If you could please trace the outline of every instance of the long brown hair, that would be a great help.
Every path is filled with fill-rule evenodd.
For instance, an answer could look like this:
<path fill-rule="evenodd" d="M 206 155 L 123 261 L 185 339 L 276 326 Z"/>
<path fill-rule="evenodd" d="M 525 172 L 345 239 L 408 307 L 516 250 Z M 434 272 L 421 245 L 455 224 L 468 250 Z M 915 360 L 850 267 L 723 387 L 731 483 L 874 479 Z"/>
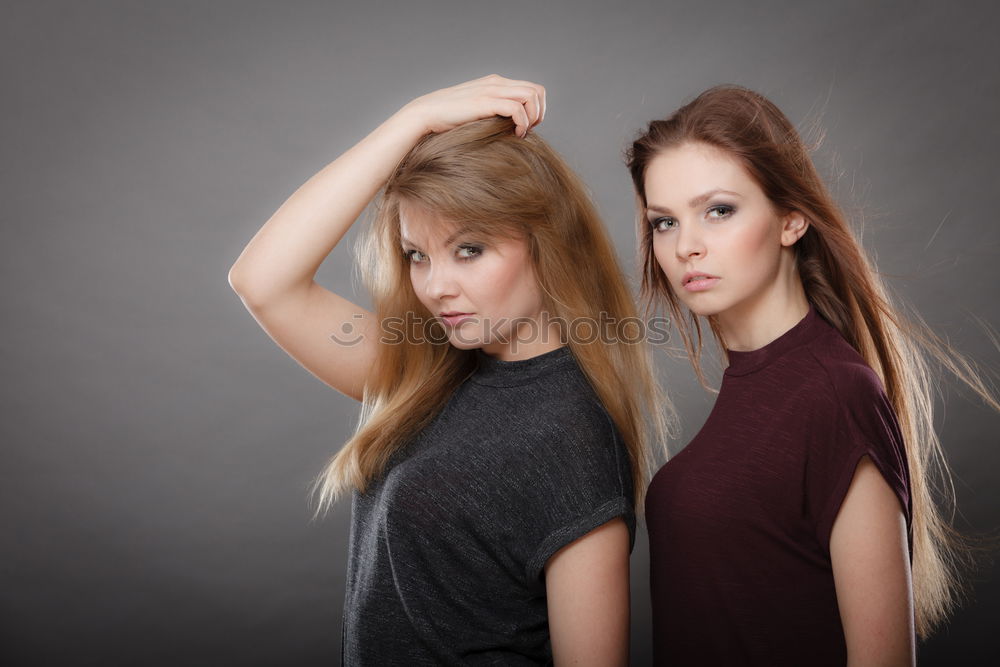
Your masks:
<path fill-rule="evenodd" d="M 703 336 L 699 318 L 680 304 L 653 255 L 651 226 L 646 221 L 645 173 L 651 160 L 666 149 L 690 142 L 716 147 L 737 158 L 780 214 L 796 211 L 805 216 L 810 226 L 795 246 L 796 265 L 808 299 L 880 376 L 904 434 L 911 481 L 914 600 L 917 632 L 924 638 L 951 612 L 956 600 L 958 567 L 968 553 L 963 540 L 951 527 L 936 502 L 937 491 L 952 490 L 950 476 L 933 423 L 933 383 L 927 359 L 934 358 L 997 409 L 997 402 L 972 366 L 934 335 L 921 321 L 909 322 L 892 304 L 883 283 L 817 171 L 797 131 L 781 111 L 764 96 L 739 86 L 720 86 L 708 90 L 664 120 L 654 120 L 625 153 L 638 199 L 642 293 L 647 313 L 664 304 L 671 315 L 700 381 L 707 386 L 700 363 Z M 721 333 L 713 317 L 708 324 L 721 345 Z"/>
<path fill-rule="evenodd" d="M 423 138 L 400 163 L 385 187 L 371 223 L 359 245 L 358 260 L 362 275 L 371 292 L 377 321 L 401 320 L 413 323 L 402 344 L 379 343 L 377 361 L 364 392 L 361 418 L 355 434 L 332 459 L 316 484 L 321 511 L 346 489 L 362 490 L 383 471 L 390 456 L 437 415 L 460 383 L 475 369 L 475 355 L 470 351 L 428 341 L 435 332 L 420 323 L 434 320 L 414 292 L 400 242 L 399 203 L 405 199 L 482 239 L 524 238 L 543 297 L 543 307 L 554 320 L 572 322 L 582 317 L 597 321 L 602 312 L 621 321 L 638 314 L 606 231 L 582 183 L 555 151 L 534 132 L 521 139 L 514 134 L 514 122 L 499 117 L 474 122 Z M 645 344 L 581 344 L 570 338 L 567 343 L 625 442 L 632 468 L 637 507 L 641 505 L 654 444 L 665 447 L 666 418 L 673 412 L 657 387 Z"/>

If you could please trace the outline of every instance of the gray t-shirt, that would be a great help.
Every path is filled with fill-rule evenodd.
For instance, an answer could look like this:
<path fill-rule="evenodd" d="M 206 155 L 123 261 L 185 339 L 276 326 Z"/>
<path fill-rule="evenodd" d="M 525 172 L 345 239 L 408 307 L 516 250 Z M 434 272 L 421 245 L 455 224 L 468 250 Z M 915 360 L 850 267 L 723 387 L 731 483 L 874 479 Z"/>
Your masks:
<path fill-rule="evenodd" d="M 527 360 L 504 363 L 477 351 L 478 369 L 459 387 L 439 415 L 391 460 L 383 477 L 371 483 L 365 493 L 354 493 L 344 618 L 343 661 L 345 665 L 430 665 L 453 664 L 527 665 L 551 663 L 543 565 L 560 548 L 615 517 L 624 518 L 634 544 L 633 486 L 627 452 L 620 436 L 567 346 Z"/>

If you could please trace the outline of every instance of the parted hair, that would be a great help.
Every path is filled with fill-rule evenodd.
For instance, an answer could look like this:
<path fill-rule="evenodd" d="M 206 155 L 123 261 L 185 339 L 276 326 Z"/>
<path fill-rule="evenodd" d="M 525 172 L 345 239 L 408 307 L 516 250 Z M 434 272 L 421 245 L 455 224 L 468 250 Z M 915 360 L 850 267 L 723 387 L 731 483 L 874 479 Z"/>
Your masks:
<path fill-rule="evenodd" d="M 480 239 L 524 239 L 543 298 L 543 307 L 554 321 L 572 322 L 578 318 L 599 319 L 601 312 L 620 320 L 637 317 L 637 309 L 609 238 L 584 185 L 552 147 L 533 131 L 524 138 L 516 136 L 511 119 L 497 117 L 469 123 L 443 133 L 426 135 L 397 166 L 378 199 L 372 220 L 359 242 L 357 257 L 361 274 L 372 295 L 377 322 L 413 314 L 414 328 L 400 345 L 380 342 L 375 364 L 364 392 L 362 410 L 356 432 L 326 466 L 315 486 L 321 512 L 343 491 L 362 490 L 383 472 L 391 455 L 437 416 L 456 388 L 475 370 L 475 352 L 429 341 L 434 316 L 420 303 L 410 282 L 408 260 L 401 251 L 399 208 L 401 200 L 434 214 L 437 219 Z M 646 344 L 579 343 L 570 338 L 566 342 L 625 442 L 632 470 L 637 508 L 641 506 L 654 448 L 663 448 L 673 410 L 656 384 Z"/>

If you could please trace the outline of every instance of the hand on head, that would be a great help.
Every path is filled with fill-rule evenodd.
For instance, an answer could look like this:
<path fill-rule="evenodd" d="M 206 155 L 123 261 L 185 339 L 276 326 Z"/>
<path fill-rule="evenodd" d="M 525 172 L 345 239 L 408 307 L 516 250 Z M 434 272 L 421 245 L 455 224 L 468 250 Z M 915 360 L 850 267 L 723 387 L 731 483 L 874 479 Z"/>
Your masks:
<path fill-rule="evenodd" d="M 416 98 L 404 107 L 402 111 L 416 115 L 427 132 L 440 133 L 469 122 L 497 115 L 511 118 L 515 123 L 518 136 L 525 136 L 529 130 L 543 120 L 545 113 L 545 90 L 543 86 L 528 81 L 514 80 L 494 74 L 436 91 Z"/>

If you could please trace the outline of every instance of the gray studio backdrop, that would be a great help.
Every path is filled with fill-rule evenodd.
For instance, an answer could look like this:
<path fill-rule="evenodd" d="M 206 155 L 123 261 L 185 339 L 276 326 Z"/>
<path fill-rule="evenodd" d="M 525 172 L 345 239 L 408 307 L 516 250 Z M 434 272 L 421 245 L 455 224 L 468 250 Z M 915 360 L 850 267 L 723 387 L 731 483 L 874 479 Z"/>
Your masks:
<path fill-rule="evenodd" d="M 999 356 L 979 321 L 998 327 L 1000 97 L 997 11 L 991 3 L 679 2 L 161 2 L 4 2 L 0 30 L 2 190 L 2 406 L 0 464 L 0 661 L 7 665 L 318 665 L 338 662 L 349 505 L 343 502 L 323 521 L 311 522 L 307 485 L 355 425 L 359 406 L 321 384 L 271 343 L 227 286 L 226 271 L 254 232 L 300 183 L 417 94 L 494 71 L 547 85 L 550 111 L 540 130 L 586 179 L 628 266 L 633 253 L 632 196 L 620 152 L 639 127 L 715 83 L 736 82 L 764 91 L 805 130 L 820 126 L 827 136 L 815 155 L 897 293 L 951 342 L 994 370 Z M 998 417 L 945 381 L 939 422 L 956 476 L 962 526 L 973 532 L 997 529 Z M 996 571 L 988 558 L 973 578 L 970 599 L 945 630 L 919 650 L 923 664 L 951 665 L 999 655 L 995 630 L 1000 614 Z M 678 449 L 700 428 L 712 399 L 695 385 L 685 361 L 661 358 L 661 367 L 685 422 Z M 644 533 L 633 553 L 633 659 L 638 666 L 649 662 L 648 560 Z M 367 304 L 353 280 L 349 244 L 342 244 L 320 271 L 322 284 Z"/>

